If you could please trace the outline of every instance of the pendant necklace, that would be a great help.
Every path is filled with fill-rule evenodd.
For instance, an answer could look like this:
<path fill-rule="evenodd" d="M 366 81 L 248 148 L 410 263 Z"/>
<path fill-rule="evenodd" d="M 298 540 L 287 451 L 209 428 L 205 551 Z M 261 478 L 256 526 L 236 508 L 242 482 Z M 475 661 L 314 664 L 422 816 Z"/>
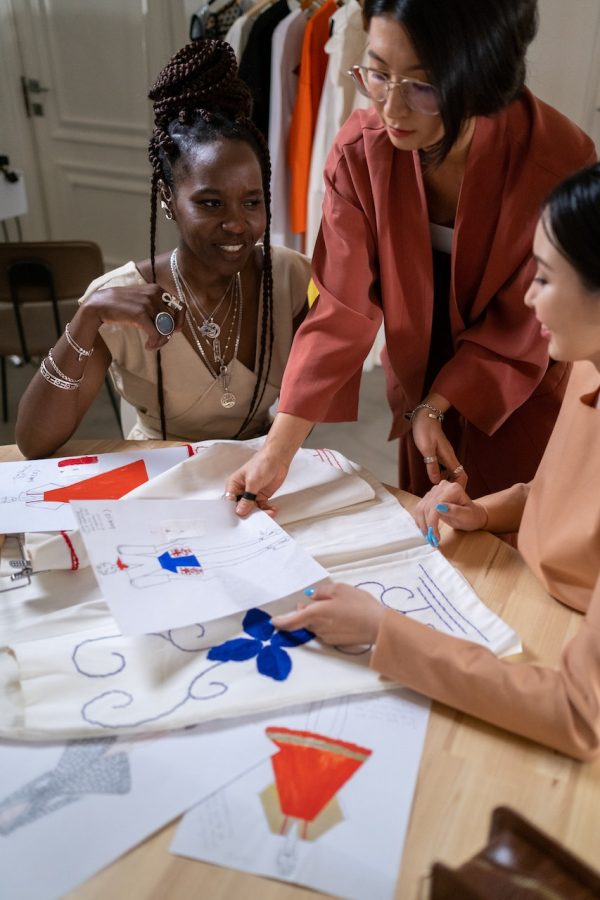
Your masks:
<path fill-rule="evenodd" d="M 177 262 L 177 253 L 175 249 L 171 256 L 171 268 L 173 279 L 179 299 L 185 304 L 185 316 L 188 327 L 203 361 L 214 379 L 220 381 L 222 390 L 221 405 L 225 408 L 232 408 L 237 402 L 235 395 L 229 390 L 231 377 L 229 368 L 237 356 L 240 341 L 243 310 L 243 296 L 240 273 L 234 275 L 224 294 L 210 316 L 207 315 L 181 274 Z M 231 288 L 231 297 L 229 306 L 223 318 L 224 323 L 233 306 L 231 323 L 223 352 L 220 344 L 221 326 L 213 319 L 224 301 Z M 190 302 L 186 303 L 185 289 L 203 319 L 202 325 L 198 324 L 192 312 Z M 237 327 L 232 357 L 229 366 L 225 361 L 236 323 Z M 214 368 L 209 360 L 202 343 L 202 338 L 210 343 L 214 361 Z"/>
<path fill-rule="evenodd" d="M 218 338 L 220 334 L 220 325 L 214 320 L 225 299 L 232 288 L 235 276 L 233 276 L 221 298 L 213 310 L 211 314 L 207 314 L 197 298 L 184 278 L 178 266 L 177 249 L 173 249 L 170 260 L 172 276 L 177 289 L 179 282 L 187 291 L 188 295 L 194 302 L 201 316 L 203 321 L 200 327 L 200 333 L 209 340 L 213 340 Z"/>

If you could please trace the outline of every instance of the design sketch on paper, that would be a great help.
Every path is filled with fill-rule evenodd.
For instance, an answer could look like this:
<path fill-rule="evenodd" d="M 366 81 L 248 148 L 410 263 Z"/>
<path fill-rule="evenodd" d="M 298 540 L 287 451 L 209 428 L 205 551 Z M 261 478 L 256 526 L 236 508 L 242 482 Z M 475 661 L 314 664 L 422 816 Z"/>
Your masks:
<path fill-rule="evenodd" d="M 65 485 L 49 483 L 27 490 L 22 497 L 28 506 L 42 507 L 48 509 L 57 509 L 63 504 L 75 500 L 92 500 L 97 499 L 108 500 L 119 499 L 134 489 L 147 482 L 149 478 L 145 462 L 141 460 L 137 460 L 106 472 L 102 472 L 82 480 Z"/>
<path fill-rule="evenodd" d="M 235 544 L 207 548 L 199 537 L 182 537 L 157 545 L 118 545 L 116 549 L 118 556 L 116 563 L 104 562 L 96 566 L 98 573 L 105 576 L 120 571 L 126 571 L 132 587 L 141 589 L 201 576 L 205 582 L 216 569 L 236 566 L 269 552 L 275 552 L 290 543 L 291 538 L 279 529 L 263 530 L 256 538 Z"/>
<path fill-rule="evenodd" d="M 104 728 L 132 728 L 164 719 L 190 701 L 203 701 L 216 699 L 229 690 L 229 685 L 223 681 L 213 679 L 212 672 L 230 662 L 242 662 L 255 659 L 258 674 L 277 682 L 286 680 L 292 672 L 292 659 L 288 651 L 312 640 L 315 635 L 304 629 L 291 632 L 276 630 L 271 623 L 269 614 L 255 607 L 245 614 L 242 625 L 248 637 L 236 638 L 210 648 L 203 660 L 212 663 L 194 676 L 187 687 L 185 695 L 169 708 L 150 715 L 136 712 L 135 698 L 130 692 L 116 688 L 102 692 L 85 703 L 81 709 L 81 718 L 88 723 Z M 124 654 L 113 649 L 99 649 L 103 641 L 119 639 L 118 634 L 89 639 L 75 646 L 71 657 L 76 670 L 81 675 L 91 679 L 112 677 L 127 668 L 127 660 Z M 145 635 L 145 641 L 158 638 L 166 640 L 179 651 L 187 653 L 203 653 L 202 647 L 197 649 L 184 647 L 175 642 L 170 632 Z M 200 632 L 196 637 L 202 637 L 204 627 L 199 625 Z M 92 647 L 101 652 L 88 655 Z"/>
<path fill-rule="evenodd" d="M 311 454 L 311 456 L 321 462 L 343 471 L 347 471 L 347 467 L 343 465 L 337 454 L 333 451 L 325 448 L 315 449 Z"/>
<path fill-rule="evenodd" d="M 468 638 L 476 633 L 488 644 L 489 639 L 473 622 L 460 611 L 439 585 L 423 563 L 418 563 L 419 576 L 413 588 L 400 585 L 394 585 L 387 587 L 384 583 L 376 581 L 365 581 L 354 585 L 372 593 L 386 606 L 414 618 L 435 629 L 441 626 L 449 633 Z"/>
<path fill-rule="evenodd" d="M 337 797 L 338 793 L 372 755 L 372 750 L 352 743 L 310 731 L 271 726 L 265 729 L 266 734 L 279 749 L 270 759 L 276 781 L 261 792 L 260 798 L 270 830 L 286 838 L 277 856 L 277 867 L 282 875 L 290 875 L 297 865 L 297 841 L 302 840 L 314 841 L 343 820 L 344 816 Z"/>
<path fill-rule="evenodd" d="M 128 755 L 115 745 L 116 737 L 68 742 L 55 768 L 44 773 L 0 800 L 0 835 L 5 836 L 91 794 L 127 794 L 131 788 L 131 775 Z"/>

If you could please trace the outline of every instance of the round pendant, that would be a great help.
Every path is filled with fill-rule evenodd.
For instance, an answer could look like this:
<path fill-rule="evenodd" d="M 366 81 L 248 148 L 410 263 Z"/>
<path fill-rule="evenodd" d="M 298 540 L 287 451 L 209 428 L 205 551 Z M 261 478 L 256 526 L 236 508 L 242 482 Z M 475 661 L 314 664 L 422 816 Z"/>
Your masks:
<path fill-rule="evenodd" d="M 201 335 L 209 340 L 213 340 L 218 338 L 220 334 L 220 326 L 216 322 L 208 320 L 210 321 L 205 321 L 199 330 Z"/>
<path fill-rule="evenodd" d="M 220 400 L 221 404 L 224 408 L 232 408 L 236 403 L 236 398 L 234 394 L 226 390 L 222 395 Z"/>

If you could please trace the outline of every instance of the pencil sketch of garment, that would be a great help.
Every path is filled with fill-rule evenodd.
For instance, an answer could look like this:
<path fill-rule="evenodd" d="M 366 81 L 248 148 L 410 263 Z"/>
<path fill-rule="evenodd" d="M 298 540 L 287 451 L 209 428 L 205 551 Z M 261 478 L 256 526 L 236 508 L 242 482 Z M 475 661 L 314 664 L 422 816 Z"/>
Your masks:
<path fill-rule="evenodd" d="M 207 547 L 206 542 L 197 537 L 187 538 L 183 537 L 160 545 L 119 545 L 117 549 L 119 557 L 118 568 L 128 570 L 131 586 L 138 588 L 146 588 L 174 581 L 189 580 L 190 577 L 202 577 L 203 583 L 209 579 L 213 570 L 224 567 L 231 568 L 258 557 L 268 552 L 276 551 L 290 542 L 289 536 L 279 530 L 272 529 L 260 533 L 258 537 L 247 541 L 216 547 Z"/>
<path fill-rule="evenodd" d="M 128 754 L 120 751 L 112 752 L 111 747 L 116 737 L 91 741 L 72 741 L 67 745 L 55 769 L 48 771 L 34 779 L 0 801 L 0 835 L 7 835 L 20 828 L 56 811 L 88 794 L 124 794 L 130 792 L 131 782 Z"/>

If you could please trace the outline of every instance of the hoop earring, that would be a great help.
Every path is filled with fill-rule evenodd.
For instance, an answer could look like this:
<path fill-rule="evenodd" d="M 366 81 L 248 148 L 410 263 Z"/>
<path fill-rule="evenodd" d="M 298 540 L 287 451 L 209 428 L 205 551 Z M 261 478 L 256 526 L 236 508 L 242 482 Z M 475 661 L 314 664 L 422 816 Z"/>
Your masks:
<path fill-rule="evenodd" d="M 161 200 L 161 207 L 164 211 L 166 220 L 172 220 L 175 218 L 174 217 L 170 208 L 167 203 L 163 200 Z"/>

